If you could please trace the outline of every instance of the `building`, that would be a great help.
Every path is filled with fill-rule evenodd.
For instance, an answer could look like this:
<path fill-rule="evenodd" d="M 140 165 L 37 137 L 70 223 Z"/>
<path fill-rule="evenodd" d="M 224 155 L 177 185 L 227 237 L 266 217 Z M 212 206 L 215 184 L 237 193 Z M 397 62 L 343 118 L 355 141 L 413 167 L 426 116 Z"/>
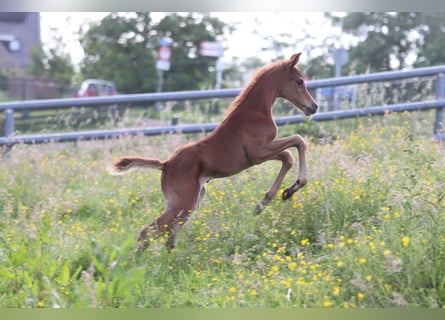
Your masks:
<path fill-rule="evenodd" d="M 36 45 L 41 45 L 40 24 L 40 15 L 36 12 L 0 12 L 0 69 L 7 71 L 15 71 L 20 73 L 25 70 L 31 64 L 31 55 L 30 57 L 31 48 Z"/>

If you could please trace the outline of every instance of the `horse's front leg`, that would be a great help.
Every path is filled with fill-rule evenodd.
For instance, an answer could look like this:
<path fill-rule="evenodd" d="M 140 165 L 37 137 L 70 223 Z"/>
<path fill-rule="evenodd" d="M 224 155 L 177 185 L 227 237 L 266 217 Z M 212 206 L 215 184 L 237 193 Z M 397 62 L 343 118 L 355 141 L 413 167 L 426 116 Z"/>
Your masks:
<path fill-rule="evenodd" d="M 307 184 L 307 172 L 305 155 L 306 151 L 306 144 L 302 137 L 298 136 L 301 139 L 298 139 L 298 143 L 296 147 L 298 151 L 299 163 L 299 170 L 298 177 L 295 183 L 290 187 L 284 190 L 282 194 L 282 199 L 285 200 L 291 197 L 294 193 Z"/>
<path fill-rule="evenodd" d="M 303 138 L 297 135 L 264 143 L 253 143 L 249 153 L 249 159 L 251 159 L 253 163 L 258 164 L 268 160 L 281 160 L 283 163 L 281 170 L 270 188 L 263 199 L 258 205 L 255 212 L 259 212 L 272 198 L 276 193 L 283 179 L 290 167 L 288 163 L 289 161 L 293 162 L 293 158 L 289 152 L 285 150 L 291 147 L 297 148 L 299 159 L 299 171 L 297 180 L 292 186 L 284 190 L 282 195 L 282 199 L 285 200 L 289 198 L 307 183 L 307 174 L 305 154 L 306 152 L 306 144 Z"/>
<path fill-rule="evenodd" d="M 276 194 L 285 176 L 292 166 L 294 161 L 294 158 L 291 152 L 287 150 L 285 150 L 281 152 L 276 156 L 270 160 L 278 160 L 282 162 L 282 165 L 278 174 L 270 187 L 267 191 L 264 197 L 257 205 L 254 212 L 258 215 L 271 200 Z"/>

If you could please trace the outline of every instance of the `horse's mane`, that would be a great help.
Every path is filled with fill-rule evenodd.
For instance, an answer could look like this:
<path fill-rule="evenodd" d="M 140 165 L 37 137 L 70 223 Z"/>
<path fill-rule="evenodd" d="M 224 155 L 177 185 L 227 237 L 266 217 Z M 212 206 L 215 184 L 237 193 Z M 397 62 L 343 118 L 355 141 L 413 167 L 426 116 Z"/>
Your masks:
<path fill-rule="evenodd" d="M 257 82 L 267 74 L 281 67 L 285 64 L 287 60 L 281 60 L 266 65 L 257 70 L 252 77 L 250 81 L 244 88 L 231 104 L 225 113 L 225 118 L 230 114 L 244 101 L 251 91 L 253 87 L 257 84 Z"/>

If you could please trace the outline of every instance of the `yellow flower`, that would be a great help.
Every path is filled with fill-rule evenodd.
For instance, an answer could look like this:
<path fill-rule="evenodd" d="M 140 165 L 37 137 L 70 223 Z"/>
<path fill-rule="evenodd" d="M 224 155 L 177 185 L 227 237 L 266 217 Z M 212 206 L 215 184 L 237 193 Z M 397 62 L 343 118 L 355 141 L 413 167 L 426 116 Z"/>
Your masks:
<path fill-rule="evenodd" d="M 328 301 L 324 301 L 323 306 L 326 307 L 331 307 L 333 305 L 332 302 L 331 302 L 327 300 Z"/>
<path fill-rule="evenodd" d="M 358 299 L 362 300 L 363 299 L 365 295 L 363 293 L 359 292 L 357 295 Z"/>
<path fill-rule="evenodd" d="M 409 246 L 410 240 L 410 238 L 406 236 L 402 237 L 402 244 L 404 248 L 405 246 L 405 248 Z"/>
<path fill-rule="evenodd" d="M 359 264 L 365 264 L 367 261 L 367 259 L 363 258 L 361 258 L 358 260 Z"/>
<path fill-rule="evenodd" d="M 281 279 L 280 284 L 288 288 L 290 288 L 292 283 L 291 284 L 291 280 L 287 279 L 289 280 L 282 280 Z"/>
<path fill-rule="evenodd" d="M 335 288 L 334 286 L 333 293 L 335 295 L 339 295 L 340 291 L 340 289 L 337 285 Z"/>
<path fill-rule="evenodd" d="M 280 253 L 284 253 L 286 249 L 285 245 L 284 247 L 283 245 L 282 247 L 278 248 L 277 252 Z"/>
<path fill-rule="evenodd" d="M 228 290 L 232 293 L 236 292 L 236 288 L 234 287 L 232 287 Z"/>
<path fill-rule="evenodd" d="M 338 261 L 337 263 L 337 267 L 339 267 L 339 268 L 344 266 L 344 263 L 342 261 Z"/>
<path fill-rule="evenodd" d="M 310 242 L 308 239 L 303 239 L 302 241 L 301 239 L 301 245 L 303 246 L 305 246 L 311 243 Z"/>
<path fill-rule="evenodd" d="M 288 268 L 292 271 L 293 270 L 297 267 L 297 264 L 294 262 L 288 264 Z"/>

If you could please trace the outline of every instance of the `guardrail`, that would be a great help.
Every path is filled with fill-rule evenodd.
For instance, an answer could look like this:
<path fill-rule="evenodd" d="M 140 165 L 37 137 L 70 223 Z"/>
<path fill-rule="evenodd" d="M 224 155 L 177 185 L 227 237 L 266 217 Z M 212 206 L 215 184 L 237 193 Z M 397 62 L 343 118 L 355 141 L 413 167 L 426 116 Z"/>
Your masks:
<path fill-rule="evenodd" d="M 106 104 L 111 104 L 201 99 L 235 97 L 242 89 L 223 89 L 221 90 L 191 91 L 156 93 L 121 95 L 106 97 L 78 98 L 24 101 L 0 103 L 0 109 L 5 115 L 5 128 L 4 137 L 0 137 L 0 145 L 13 145 L 19 143 L 31 144 L 53 141 L 63 142 L 80 140 L 105 139 L 125 135 L 157 135 L 169 133 L 195 133 L 212 131 L 218 123 L 182 125 L 151 128 L 138 128 L 111 130 L 79 131 L 79 132 L 14 136 L 14 111 L 41 110 L 80 106 L 89 107 Z M 445 66 L 436 66 L 403 71 L 394 71 L 327 79 L 308 81 L 307 85 L 308 89 L 313 89 L 334 86 L 373 82 L 380 82 L 430 76 L 436 76 L 436 100 L 380 106 L 358 109 L 318 113 L 312 116 L 312 121 L 328 121 L 338 119 L 352 118 L 373 115 L 380 115 L 390 112 L 398 112 L 436 109 L 436 117 L 433 131 L 436 138 L 445 138 L 445 134 L 441 133 L 443 126 L 443 111 L 445 107 Z M 275 122 L 280 125 L 303 122 L 305 117 L 300 116 L 278 117 Z"/>

